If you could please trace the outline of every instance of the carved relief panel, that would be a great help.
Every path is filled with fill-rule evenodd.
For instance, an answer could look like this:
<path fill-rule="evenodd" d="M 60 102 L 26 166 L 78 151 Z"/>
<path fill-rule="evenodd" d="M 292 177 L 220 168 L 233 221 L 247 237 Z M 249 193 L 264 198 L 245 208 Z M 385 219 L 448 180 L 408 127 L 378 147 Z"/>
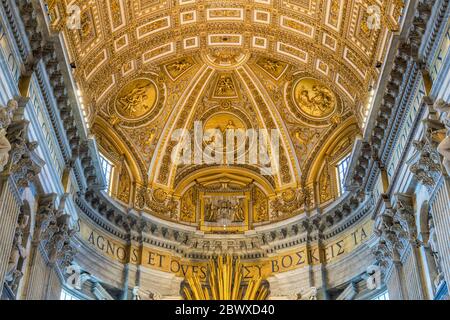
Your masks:
<path fill-rule="evenodd" d="M 269 210 L 268 199 L 264 193 L 258 188 L 253 188 L 252 204 L 253 222 L 258 223 L 264 222 L 268 222 L 270 218 L 269 215 Z"/>
<path fill-rule="evenodd" d="M 224 233 L 244 232 L 249 229 L 249 214 L 250 192 L 246 191 L 247 192 L 226 192 L 220 193 L 200 192 L 200 230 L 207 232 Z"/>

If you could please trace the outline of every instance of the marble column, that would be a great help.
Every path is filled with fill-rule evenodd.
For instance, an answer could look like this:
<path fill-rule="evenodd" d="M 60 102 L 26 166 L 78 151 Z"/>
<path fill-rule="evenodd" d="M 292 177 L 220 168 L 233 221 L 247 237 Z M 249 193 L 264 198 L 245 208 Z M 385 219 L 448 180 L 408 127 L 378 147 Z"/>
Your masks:
<path fill-rule="evenodd" d="M 29 274 L 25 286 L 26 290 L 25 295 L 27 299 L 58 299 L 61 287 L 61 282 L 58 276 L 58 267 L 64 268 L 71 264 L 75 252 L 71 244 L 71 240 L 75 233 L 71 228 L 70 223 L 70 216 L 65 214 L 61 205 L 57 208 L 55 204 L 57 198 L 56 194 L 41 195 L 38 200 L 38 205 L 30 255 Z"/>
<path fill-rule="evenodd" d="M 411 165 L 410 169 L 414 175 L 415 179 L 426 188 L 430 196 L 430 209 L 433 220 L 436 237 L 436 244 L 432 254 L 437 261 L 438 273 L 442 273 L 448 287 L 450 283 L 450 249 L 449 245 L 450 241 L 450 182 L 446 166 L 448 160 L 446 157 L 447 153 L 443 145 L 448 137 L 449 121 L 449 113 L 450 109 L 449 105 L 441 100 L 434 102 L 430 100 L 431 107 L 429 111 L 429 115 L 424 122 L 424 137 L 419 141 L 414 141 L 414 146 L 419 155 L 418 161 Z"/>
<path fill-rule="evenodd" d="M 387 285 L 388 291 L 389 296 L 391 300 L 408 300 L 408 294 L 405 286 L 404 271 L 403 273 L 402 263 L 399 261 L 393 261 L 392 272 L 387 276 L 385 281 Z"/>
<path fill-rule="evenodd" d="M 399 222 L 404 231 L 403 236 L 404 236 L 403 240 L 406 248 L 402 253 L 403 268 L 405 273 L 405 279 L 408 290 L 408 296 L 413 300 L 422 300 L 426 299 L 426 286 L 424 280 L 423 268 L 418 249 L 422 244 L 418 239 L 418 235 L 416 217 L 416 213 L 414 207 L 414 195 L 412 194 L 399 193 L 395 195 L 396 200 L 395 211 L 395 217 Z"/>
<path fill-rule="evenodd" d="M 21 196 L 23 192 L 35 178 L 41 170 L 40 161 L 34 153 L 38 143 L 28 142 L 28 128 L 29 122 L 24 120 L 15 120 L 8 125 L 6 137 L 11 147 L 7 162 L 0 174 L 0 221 L 2 221 L 2 226 L 0 232 L 0 290 L 3 290 L 3 285 L 6 275 L 8 265 L 12 251 L 14 236 L 22 203 Z"/>
<path fill-rule="evenodd" d="M 404 242 L 403 240 L 407 235 L 402 225 L 396 216 L 396 209 L 391 206 L 389 201 L 385 201 L 385 210 L 377 217 L 376 226 L 374 233 L 378 238 L 378 242 L 374 248 L 373 252 L 384 275 L 390 297 L 394 300 L 408 300 L 408 295 L 403 266 L 401 258 L 404 248 Z"/>
<path fill-rule="evenodd" d="M 13 180 L 9 174 L 0 178 L 0 222 L 1 220 L 0 237 L 0 296 L 3 289 L 3 285 L 6 275 L 11 252 L 13 246 L 14 234 L 16 227 L 16 223 L 18 219 L 20 211 L 20 198 Z"/>

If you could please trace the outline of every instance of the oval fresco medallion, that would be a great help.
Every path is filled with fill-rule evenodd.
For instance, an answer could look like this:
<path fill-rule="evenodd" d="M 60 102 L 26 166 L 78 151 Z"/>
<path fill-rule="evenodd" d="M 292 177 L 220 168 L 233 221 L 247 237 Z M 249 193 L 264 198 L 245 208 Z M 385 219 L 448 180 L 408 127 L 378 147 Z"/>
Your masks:
<path fill-rule="evenodd" d="M 293 87 L 293 97 L 296 104 L 302 113 L 309 117 L 316 118 L 325 118 L 331 115 L 335 112 L 337 105 L 337 100 L 335 95 L 332 90 L 315 79 L 309 78 L 304 78 L 298 80 Z"/>
<path fill-rule="evenodd" d="M 122 117 L 128 120 L 136 120 L 141 119 L 148 115 L 154 108 L 158 99 L 158 91 L 156 85 L 152 80 L 144 78 L 139 78 L 130 82 L 123 86 L 117 95 L 115 101 L 115 107 L 118 114 Z"/>

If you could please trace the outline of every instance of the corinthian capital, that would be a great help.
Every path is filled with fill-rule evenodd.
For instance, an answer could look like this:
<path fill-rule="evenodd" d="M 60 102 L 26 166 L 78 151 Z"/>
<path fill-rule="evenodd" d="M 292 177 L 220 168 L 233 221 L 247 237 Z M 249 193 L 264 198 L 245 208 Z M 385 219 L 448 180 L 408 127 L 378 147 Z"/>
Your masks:
<path fill-rule="evenodd" d="M 395 216 L 400 223 L 407 234 L 410 242 L 417 244 L 417 231 L 415 213 L 412 196 L 405 194 L 396 194 L 395 196 L 397 201 L 395 208 L 396 214 Z"/>
<path fill-rule="evenodd" d="M 396 216 L 397 212 L 394 208 L 389 207 L 378 217 L 377 226 L 373 232 L 379 237 L 379 244 L 373 253 L 377 259 L 381 259 L 386 263 L 389 261 L 398 261 L 400 258 L 400 253 L 403 248 L 403 240 L 407 238 L 407 234 Z"/>
<path fill-rule="evenodd" d="M 40 197 L 38 203 L 38 208 L 36 214 L 36 225 L 33 240 L 36 244 L 43 240 L 50 238 L 52 233 L 51 226 L 55 223 L 56 219 L 56 214 L 57 210 L 55 204 L 57 196 L 56 194 L 49 194 Z"/>
<path fill-rule="evenodd" d="M 75 255 L 75 249 L 71 246 L 70 242 L 75 233 L 75 232 L 70 226 L 70 215 L 65 214 L 61 211 L 59 209 L 56 213 L 56 219 L 51 223 L 51 227 L 54 231 L 46 244 L 46 249 L 48 250 L 50 262 L 55 263 L 59 259 L 63 259 L 65 263 L 70 264 L 71 260 L 67 258 L 74 253 Z"/>
<path fill-rule="evenodd" d="M 29 122 L 25 120 L 18 120 L 10 123 L 5 137 L 9 145 L 10 152 L 9 153 L 6 166 L 4 167 L 4 171 L 13 178 L 18 188 L 26 188 L 29 184 L 39 173 L 44 162 L 34 152 L 38 145 L 38 142 L 29 142 L 28 135 Z M 2 149 L 0 140 L 0 150 Z"/>
<path fill-rule="evenodd" d="M 40 197 L 36 216 L 36 226 L 33 241 L 35 244 L 43 243 L 48 253 L 50 262 L 53 263 L 60 261 L 63 266 L 70 265 L 76 252 L 75 248 L 71 244 L 71 240 L 76 232 L 75 230 L 71 228 L 70 215 L 65 214 L 64 211 L 65 195 L 61 198 L 59 209 L 56 205 L 56 200 L 58 196 L 55 194 L 49 194 Z"/>
<path fill-rule="evenodd" d="M 414 141 L 413 145 L 416 150 L 417 160 L 410 166 L 410 170 L 413 174 L 415 179 L 429 189 L 434 187 L 441 173 L 441 165 L 440 156 L 437 150 L 438 144 L 434 137 L 435 131 L 428 125 L 431 120 L 425 123 L 426 129 L 424 137 L 418 141 Z"/>
<path fill-rule="evenodd" d="M 372 248 L 372 253 L 375 257 L 376 260 L 378 264 L 382 269 L 386 269 L 389 265 L 389 264 L 392 260 L 392 254 L 385 241 L 380 239 L 376 245 Z"/>

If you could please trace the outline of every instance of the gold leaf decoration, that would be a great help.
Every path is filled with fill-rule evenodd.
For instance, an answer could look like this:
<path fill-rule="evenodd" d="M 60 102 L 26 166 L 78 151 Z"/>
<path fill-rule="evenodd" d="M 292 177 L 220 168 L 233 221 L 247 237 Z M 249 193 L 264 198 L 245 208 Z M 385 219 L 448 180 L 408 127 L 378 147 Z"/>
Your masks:
<path fill-rule="evenodd" d="M 186 277 L 184 284 L 182 284 L 182 289 L 186 300 L 266 300 L 269 294 L 269 285 L 263 278 L 255 276 L 248 282 L 244 281 L 243 268 L 239 258 L 234 258 L 230 255 L 226 255 L 211 259 L 208 264 L 208 275 L 206 283 L 202 283 L 198 275 L 196 274 Z"/>
<path fill-rule="evenodd" d="M 321 118 L 329 116 L 335 111 L 337 104 L 335 94 L 326 86 L 314 79 L 307 78 L 299 80 L 294 87 L 294 98 L 296 103 L 300 110 L 308 116 L 313 117 Z"/>
<path fill-rule="evenodd" d="M 157 89 L 154 83 L 148 79 L 137 79 L 127 84 L 122 88 L 117 96 L 115 105 L 118 113 L 126 119 L 134 119 L 141 118 L 149 113 L 155 105 L 157 100 Z"/>
<path fill-rule="evenodd" d="M 117 196 L 119 200 L 124 202 L 125 203 L 129 203 L 130 199 L 131 182 L 129 174 L 125 165 L 123 165 L 121 170 L 118 189 Z"/>

